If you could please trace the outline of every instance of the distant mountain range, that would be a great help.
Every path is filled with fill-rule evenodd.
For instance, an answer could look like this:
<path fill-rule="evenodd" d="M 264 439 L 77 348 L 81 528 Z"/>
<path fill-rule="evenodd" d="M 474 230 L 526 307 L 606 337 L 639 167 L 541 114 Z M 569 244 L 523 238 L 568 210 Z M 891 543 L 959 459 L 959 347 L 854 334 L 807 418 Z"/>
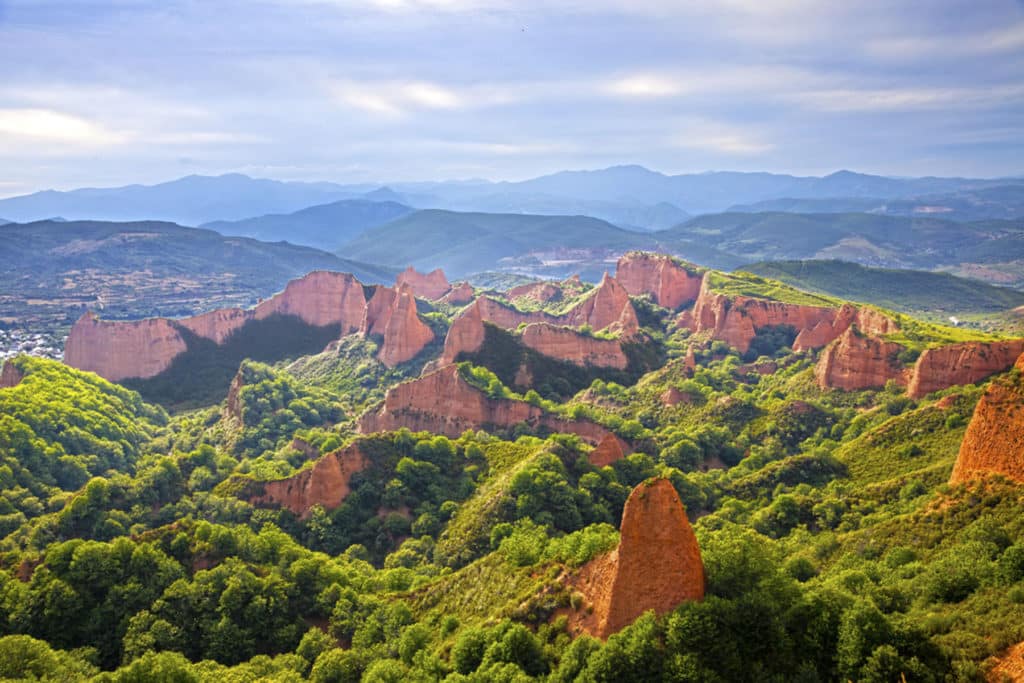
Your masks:
<path fill-rule="evenodd" d="M 907 207 L 885 210 L 894 213 L 936 212 L 967 220 L 986 218 L 1016 218 L 1024 213 L 1021 196 L 1024 179 L 892 178 L 842 171 L 819 178 L 766 173 L 716 172 L 696 174 L 667 175 L 638 166 L 618 166 L 595 171 L 566 171 L 518 182 L 463 181 L 344 185 L 332 183 L 281 182 L 232 174 L 214 177 L 192 176 L 151 186 L 135 185 L 116 188 L 48 191 L 0 200 L 0 215 L 21 222 L 61 215 L 71 220 L 166 220 L 188 225 L 200 225 L 218 221 L 236 221 L 272 214 L 284 214 L 345 199 L 393 202 L 416 208 L 435 208 L 468 212 L 588 215 L 631 230 L 664 230 L 692 215 L 720 211 L 739 206 L 758 210 L 773 209 L 823 211 L 875 210 L 881 203 L 891 207 L 893 200 L 911 200 Z M 759 206 L 759 202 L 781 202 L 787 204 Z M 811 204 L 798 204 L 796 200 L 813 200 Z"/>
<path fill-rule="evenodd" d="M 413 208 L 391 201 L 371 201 L 367 199 L 353 199 L 309 207 L 289 214 L 273 214 L 236 221 L 217 221 L 201 226 L 226 235 L 239 235 L 267 241 L 286 241 L 333 251 L 343 244 L 357 237 L 367 230 L 413 212 Z"/>

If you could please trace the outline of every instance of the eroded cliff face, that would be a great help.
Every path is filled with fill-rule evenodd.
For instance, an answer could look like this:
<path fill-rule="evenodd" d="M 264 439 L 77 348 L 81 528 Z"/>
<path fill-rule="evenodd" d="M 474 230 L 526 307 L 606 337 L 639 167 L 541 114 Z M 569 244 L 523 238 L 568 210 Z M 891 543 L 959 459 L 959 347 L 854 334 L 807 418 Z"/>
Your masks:
<path fill-rule="evenodd" d="M 679 497 L 671 483 L 664 478 L 643 482 L 631 492 L 623 511 L 620 542 L 616 550 L 593 560 L 582 568 L 572 583 L 585 596 L 585 608 L 570 614 L 570 628 L 574 633 L 585 632 L 603 639 L 619 631 L 649 609 L 662 616 L 684 602 L 703 599 L 705 589 L 705 574 L 698 543 Z"/>
<path fill-rule="evenodd" d="M 251 320 L 261 320 L 276 314 L 295 316 L 312 326 L 340 325 L 342 335 L 357 331 L 363 319 L 366 302 L 361 283 L 350 274 L 316 271 L 288 283 L 284 291 L 248 310 L 234 308 L 222 309 L 179 320 L 156 318 L 134 321 L 103 321 L 89 311 L 73 326 L 65 346 L 64 362 L 73 367 L 94 372 L 111 381 L 153 377 L 167 369 L 175 357 L 188 348 L 180 329 L 184 329 L 221 345 L 236 331 Z"/>
<path fill-rule="evenodd" d="M 364 434 L 381 431 L 393 431 L 404 427 L 414 431 L 427 431 L 455 438 L 467 430 L 504 430 L 520 423 L 525 423 L 532 427 L 577 434 L 591 443 L 597 443 L 610 432 L 593 423 L 563 419 L 559 416 L 548 414 L 541 408 L 522 401 L 489 397 L 461 377 L 458 366 L 449 365 L 419 378 L 399 385 L 389 390 L 382 405 L 365 413 L 359 420 L 359 431 Z"/>
<path fill-rule="evenodd" d="M 342 336 L 357 331 L 361 323 L 366 302 L 362 284 L 352 274 L 324 271 L 314 271 L 301 278 L 289 282 L 284 291 L 259 304 L 255 309 L 255 318 L 261 320 L 275 314 L 292 315 L 313 326 L 340 325 Z"/>
<path fill-rule="evenodd" d="M 595 467 L 603 467 L 611 465 L 625 457 L 629 447 L 624 441 L 615 435 L 608 433 L 588 455 L 588 461 Z"/>
<path fill-rule="evenodd" d="M 2 371 L 0 369 L 0 389 L 17 387 L 24 378 L 24 374 L 9 361 L 3 363 Z"/>
<path fill-rule="evenodd" d="M 441 299 L 443 302 L 454 305 L 460 305 L 468 303 L 475 297 L 475 290 L 468 282 L 459 282 L 450 289 Z"/>
<path fill-rule="evenodd" d="M 897 361 L 897 355 L 903 347 L 895 343 L 861 333 L 855 326 L 851 326 L 835 341 L 823 350 L 815 369 L 815 377 L 820 388 L 837 388 L 847 390 L 858 390 L 884 387 L 889 380 L 894 380 L 904 385 L 909 381 L 909 372 Z"/>
<path fill-rule="evenodd" d="M 671 309 L 676 309 L 686 303 L 695 301 L 700 293 L 703 275 L 695 269 L 691 272 L 671 257 L 666 255 L 642 252 L 633 252 L 620 257 L 616 269 L 616 278 L 630 295 L 650 294 L 658 305 Z"/>
<path fill-rule="evenodd" d="M 793 345 L 794 351 L 804 351 L 823 347 L 837 339 L 853 324 L 864 333 L 874 336 L 893 334 L 900 331 L 894 320 L 879 311 L 869 307 L 859 307 L 849 304 L 845 304 L 837 309 L 826 309 L 833 311 L 833 315 L 824 317 L 813 326 L 800 329 Z"/>
<path fill-rule="evenodd" d="M 411 287 L 403 283 L 395 296 L 392 308 L 383 333 L 384 339 L 376 357 L 389 368 L 412 359 L 435 338 L 432 330 L 418 316 L 415 298 Z"/>
<path fill-rule="evenodd" d="M 605 273 L 600 284 L 574 307 L 558 319 L 558 323 L 576 327 L 589 325 L 595 330 L 603 330 L 616 324 L 616 330 L 626 336 L 635 334 L 638 330 L 637 318 L 627 291 L 616 279 Z"/>
<path fill-rule="evenodd" d="M 988 343 L 965 343 L 924 350 L 915 364 L 908 388 L 908 395 L 914 398 L 920 398 L 928 394 L 951 386 L 975 383 L 992 375 L 1009 369 L 1024 351 L 1024 338 L 1000 342 Z"/>
<path fill-rule="evenodd" d="M 369 461 L 356 444 L 325 454 L 310 468 L 302 470 L 287 479 L 263 482 L 263 493 L 249 500 L 253 505 L 283 507 L 301 518 L 308 517 L 312 506 L 319 505 L 328 510 L 338 507 L 350 492 L 350 482 L 353 475 L 364 470 Z"/>
<path fill-rule="evenodd" d="M 394 288 L 378 285 L 375 289 L 364 310 L 358 331 L 362 336 L 373 335 L 383 336 L 394 307 L 397 292 Z"/>
<path fill-rule="evenodd" d="M 1009 376 L 993 380 L 977 404 L 961 445 L 960 451 L 949 483 L 956 484 L 989 474 L 1000 474 L 1016 482 L 1024 483 L 1024 377 L 1013 372 Z M 1024 356 L 1020 356 L 1014 366 L 1024 374 Z"/>
<path fill-rule="evenodd" d="M 71 367 L 93 372 L 110 381 L 118 381 L 129 378 L 148 378 L 159 374 L 168 368 L 175 357 L 186 350 L 186 343 L 180 332 L 171 321 L 160 317 L 128 322 L 111 322 L 99 320 L 95 314 L 87 311 L 73 326 L 65 345 L 64 362 Z"/>
<path fill-rule="evenodd" d="M 574 297 L 580 294 L 585 287 L 578 274 L 560 282 L 545 281 L 530 283 L 511 288 L 505 294 L 511 300 L 522 298 L 528 298 L 540 303 L 546 303 L 550 301 L 557 301 Z"/>
<path fill-rule="evenodd" d="M 573 363 L 582 366 L 592 366 L 625 369 L 629 362 L 617 340 L 601 339 L 582 334 L 569 328 L 555 326 L 545 323 L 533 323 L 524 328 L 521 339 L 524 345 L 544 355 Z"/>
<path fill-rule="evenodd" d="M 426 274 L 420 273 L 410 266 L 396 277 L 396 288 L 405 285 L 410 286 L 417 297 L 432 300 L 438 300 L 452 288 L 442 270 L 438 268 Z"/>

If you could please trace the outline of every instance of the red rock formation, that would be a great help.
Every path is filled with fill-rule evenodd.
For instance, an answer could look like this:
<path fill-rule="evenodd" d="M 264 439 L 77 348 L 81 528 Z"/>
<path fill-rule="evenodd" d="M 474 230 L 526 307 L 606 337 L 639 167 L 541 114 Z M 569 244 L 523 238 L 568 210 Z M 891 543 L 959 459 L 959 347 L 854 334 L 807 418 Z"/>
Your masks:
<path fill-rule="evenodd" d="M 426 299 L 433 300 L 440 299 L 450 290 L 451 286 L 442 270 L 436 269 L 427 274 L 420 273 L 410 266 L 396 277 L 396 288 L 406 284 L 411 287 L 416 296 Z"/>
<path fill-rule="evenodd" d="M 93 372 L 111 381 L 118 381 L 128 378 L 145 378 L 154 376 L 167 369 L 174 358 L 186 350 L 186 344 L 181 334 L 171 321 L 161 318 L 153 318 L 129 322 L 115 322 L 101 321 L 91 312 L 86 312 L 73 326 L 65 345 L 64 362 L 71 367 Z"/>
<path fill-rule="evenodd" d="M 237 308 L 227 308 L 212 311 L 176 321 L 180 325 L 201 337 L 212 340 L 218 344 L 222 344 L 237 330 L 253 318 L 253 312 Z"/>
<path fill-rule="evenodd" d="M 659 400 L 665 407 L 672 407 L 682 402 L 685 396 L 677 387 L 670 387 L 660 394 Z"/>
<path fill-rule="evenodd" d="M 361 336 L 374 335 L 383 336 L 386 327 L 394 308 L 395 300 L 397 293 L 395 289 L 384 286 L 377 286 L 365 308 L 358 332 Z"/>
<path fill-rule="evenodd" d="M 678 495 L 669 480 L 655 479 L 640 484 L 631 493 L 624 507 L 619 547 L 613 552 L 597 558 L 583 567 L 574 583 L 582 591 L 591 611 L 583 610 L 570 615 L 570 627 L 576 631 L 585 631 L 604 639 L 627 626 L 649 609 L 660 615 L 667 613 L 683 602 L 702 599 L 705 591 L 705 574 L 698 543 Z"/>
<path fill-rule="evenodd" d="M 600 284 L 581 301 L 560 318 L 559 322 L 575 327 L 588 324 L 595 330 L 602 330 L 616 323 L 622 324 L 625 316 L 626 321 L 632 320 L 634 329 L 622 330 L 627 334 L 635 333 L 637 328 L 635 311 L 625 288 L 606 272 Z"/>
<path fill-rule="evenodd" d="M 839 310 L 834 308 L 791 304 L 771 300 L 742 296 L 731 297 L 711 291 L 709 274 L 704 277 L 693 311 L 684 313 L 679 319 L 679 325 L 691 328 L 695 333 L 708 332 L 713 339 L 721 340 L 743 353 L 747 351 L 756 334 L 756 330 L 767 326 L 790 325 L 798 331 L 813 330 L 824 324 L 831 326 Z"/>
<path fill-rule="evenodd" d="M 1024 338 L 1001 342 L 987 343 L 963 343 L 925 350 L 915 363 L 907 394 L 914 398 L 920 398 L 928 394 L 951 386 L 975 383 L 993 374 L 1007 370 L 1024 351 Z"/>
<path fill-rule="evenodd" d="M 475 290 L 468 282 L 461 282 L 452 287 L 440 300 L 446 303 L 453 305 L 460 305 L 471 302 L 475 296 Z"/>
<path fill-rule="evenodd" d="M 593 366 L 623 369 L 629 364 L 619 342 L 614 340 L 601 339 L 579 333 L 569 328 L 554 326 L 547 323 L 532 323 L 525 328 L 521 338 L 524 345 L 547 356 L 570 362 L 582 366 Z"/>
<path fill-rule="evenodd" d="M 1011 376 L 994 379 L 979 401 L 966 431 L 950 480 L 950 484 L 957 484 L 990 473 L 997 473 L 1017 482 L 1024 483 L 1024 378 Z M 1016 362 L 1016 367 L 1024 374 L 1024 355 Z"/>
<path fill-rule="evenodd" d="M 991 664 L 985 675 L 985 680 L 989 683 L 1024 683 L 1024 640 L 1012 646 L 999 657 L 992 658 L 986 662 Z"/>
<path fill-rule="evenodd" d="M 688 302 L 695 301 L 699 295 L 702 282 L 702 273 L 695 268 L 691 270 L 685 267 L 670 256 L 643 252 L 630 252 L 619 259 L 616 270 L 616 278 L 630 295 L 650 294 L 656 303 L 667 308 L 675 309 Z"/>
<path fill-rule="evenodd" d="M 349 493 L 351 477 L 366 468 L 368 460 L 356 443 L 323 456 L 311 468 L 305 469 L 286 479 L 264 482 L 262 494 L 249 500 L 253 505 L 276 506 L 288 509 L 301 518 L 307 517 L 311 508 L 318 504 L 329 510 L 338 507 Z"/>
<path fill-rule="evenodd" d="M 541 303 L 558 300 L 563 297 L 563 291 L 557 284 L 545 281 L 517 286 L 507 291 L 506 296 L 511 300 L 519 298 L 528 298 Z"/>
<path fill-rule="evenodd" d="M 383 405 L 364 414 L 359 421 L 359 432 L 393 431 L 404 427 L 414 431 L 427 431 L 456 438 L 467 430 L 503 430 L 524 422 L 535 429 L 540 428 L 558 432 L 573 433 L 590 442 L 597 443 L 610 432 L 594 423 L 568 420 L 547 413 L 541 408 L 519 400 L 490 398 L 462 378 L 457 365 L 449 365 L 419 378 L 394 387 L 387 392 Z"/>
<path fill-rule="evenodd" d="M 893 320 L 881 312 L 869 307 L 857 307 L 850 304 L 845 304 L 838 309 L 833 309 L 833 317 L 822 319 L 813 327 L 801 329 L 793 345 L 794 351 L 803 351 L 823 347 L 835 340 L 852 325 L 856 325 L 862 332 L 874 336 L 888 335 L 898 332 L 899 328 Z"/>
<path fill-rule="evenodd" d="M 261 320 L 275 314 L 296 316 L 308 324 L 317 326 L 340 325 L 342 335 L 358 330 L 366 307 L 362 286 L 351 274 L 316 271 L 288 283 L 284 291 L 248 310 L 234 308 L 222 309 L 179 320 L 159 318 L 124 322 L 99 320 L 95 314 L 88 312 L 73 326 L 65 346 L 65 363 L 73 367 L 94 372 L 111 381 L 155 376 L 168 368 L 172 360 L 188 348 L 180 328 L 221 344 L 249 320 Z"/>
<path fill-rule="evenodd" d="M 588 461 L 595 467 L 603 467 L 608 466 L 620 460 L 625 457 L 629 446 L 621 439 L 614 434 L 608 433 L 588 455 Z"/>
<path fill-rule="evenodd" d="M 410 286 L 402 284 L 394 300 L 393 310 L 389 316 L 384 332 L 384 340 L 376 356 L 386 367 L 393 367 L 414 357 L 435 338 L 432 330 L 418 316 L 415 298 Z"/>
<path fill-rule="evenodd" d="M 357 331 L 362 320 L 366 302 L 362 285 L 352 274 L 324 271 L 314 271 L 301 278 L 289 282 L 284 291 L 261 303 L 255 309 L 255 319 L 261 320 L 275 314 L 293 315 L 314 326 L 341 325 L 341 336 Z"/>
<path fill-rule="evenodd" d="M 903 385 L 907 383 L 908 373 L 895 358 L 903 346 L 861 333 L 852 325 L 835 341 L 825 348 L 815 368 L 815 376 L 820 387 L 858 390 L 883 387 L 889 380 L 896 380 Z"/>
<path fill-rule="evenodd" d="M 242 412 L 243 406 L 240 394 L 241 390 L 245 385 L 243 373 L 241 369 L 236 374 L 230 385 L 226 400 L 225 413 L 225 417 L 238 421 L 239 423 L 243 423 L 243 416 Z"/>
<path fill-rule="evenodd" d="M 897 332 L 898 328 L 892 319 L 875 309 L 847 304 L 837 307 L 800 305 L 744 296 L 728 296 L 714 292 L 710 286 L 710 278 L 705 274 L 694 308 L 680 315 L 677 322 L 682 327 L 686 327 L 697 333 L 708 333 L 711 338 L 724 341 L 742 353 L 747 351 L 758 330 L 767 326 L 789 325 L 796 329 L 798 334 L 792 346 L 795 351 L 804 351 L 825 346 L 841 336 L 852 324 L 869 335 L 883 335 Z"/>
<path fill-rule="evenodd" d="M 483 323 L 483 302 L 488 299 L 481 297 L 455 318 L 447 334 L 441 358 L 436 362 L 437 368 L 454 363 L 460 353 L 472 353 L 480 349 L 485 337 L 485 329 Z"/>
<path fill-rule="evenodd" d="M 24 377 L 23 373 L 9 360 L 3 364 L 2 370 L 0 370 L 0 389 L 8 388 L 12 388 L 20 384 Z"/>

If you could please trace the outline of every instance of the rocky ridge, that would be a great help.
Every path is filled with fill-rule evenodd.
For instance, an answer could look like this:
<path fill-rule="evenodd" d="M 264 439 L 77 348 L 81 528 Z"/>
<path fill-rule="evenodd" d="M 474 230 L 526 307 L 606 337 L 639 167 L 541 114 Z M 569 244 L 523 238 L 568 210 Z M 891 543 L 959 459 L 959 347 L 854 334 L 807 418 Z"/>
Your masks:
<path fill-rule="evenodd" d="M 547 412 L 542 408 L 520 400 L 489 397 L 462 377 L 458 365 L 449 365 L 418 378 L 398 385 L 389 390 L 382 405 L 363 414 L 359 420 L 359 431 L 363 434 L 407 428 L 413 431 L 428 431 L 455 439 L 467 430 L 506 430 L 522 422 L 533 428 L 575 434 L 591 443 L 598 443 L 611 432 L 592 422 L 566 419 Z"/>
<path fill-rule="evenodd" d="M 285 479 L 261 482 L 262 491 L 249 499 L 253 505 L 283 507 L 301 518 L 307 518 L 312 507 L 320 504 L 326 511 L 338 507 L 350 492 L 350 483 L 353 475 L 364 470 L 368 464 L 368 460 L 356 443 L 321 456 L 313 465 Z"/>

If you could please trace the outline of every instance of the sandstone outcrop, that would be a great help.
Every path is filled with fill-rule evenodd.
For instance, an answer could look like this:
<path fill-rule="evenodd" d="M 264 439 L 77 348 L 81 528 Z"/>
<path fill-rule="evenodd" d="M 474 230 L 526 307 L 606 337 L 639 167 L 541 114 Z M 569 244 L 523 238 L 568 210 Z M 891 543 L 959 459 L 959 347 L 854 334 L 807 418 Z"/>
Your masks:
<path fill-rule="evenodd" d="M 444 302 L 453 305 L 460 305 L 468 303 L 475 297 L 475 290 L 468 282 L 460 282 L 452 287 L 440 300 Z"/>
<path fill-rule="evenodd" d="M 253 505 L 283 507 L 301 518 L 307 517 L 313 506 L 320 505 L 328 510 L 338 507 L 349 493 L 352 476 L 366 468 L 368 460 L 356 443 L 322 456 L 311 468 L 305 469 L 286 479 L 262 482 L 262 493 L 249 500 Z"/>
<path fill-rule="evenodd" d="M 243 406 L 241 398 L 241 391 L 245 384 L 244 374 L 242 368 L 236 374 L 230 385 L 226 400 L 225 411 L 225 417 L 235 420 L 239 423 L 243 423 Z"/>
<path fill-rule="evenodd" d="M 908 388 L 908 396 L 918 398 L 950 386 L 972 384 L 992 375 L 1009 369 L 1024 351 L 1024 338 L 1000 342 L 986 343 L 963 343 L 924 350 L 915 364 Z"/>
<path fill-rule="evenodd" d="M 544 355 L 573 363 L 582 366 L 592 366 L 625 369 L 628 364 L 628 360 L 617 340 L 601 339 L 582 334 L 570 328 L 556 326 L 545 323 L 533 323 L 524 328 L 521 339 L 524 345 Z"/>
<path fill-rule="evenodd" d="M 616 279 L 605 273 L 600 284 L 581 301 L 559 319 L 559 323 L 577 327 L 587 324 L 595 330 L 603 330 L 617 323 L 619 327 L 618 331 L 626 335 L 635 334 L 639 328 L 634 310 L 627 291 Z"/>
<path fill-rule="evenodd" d="M 988 473 L 997 473 L 1017 482 L 1024 483 L 1024 378 L 1012 375 L 993 380 L 977 404 L 967 429 L 949 482 L 954 485 Z M 1020 356 L 1015 367 L 1024 374 L 1024 356 Z"/>
<path fill-rule="evenodd" d="M 483 311 L 484 301 L 492 301 L 482 296 L 455 318 L 447 333 L 441 358 L 436 363 L 438 368 L 455 362 L 460 353 L 472 353 L 478 351 L 484 342 L 485 334 Z"/>
<path fill-rule="evenodd" d="M 414 431 L 427 431 L 456 438 L 467 430 L 504 430 L 524 422 L 532 428 L 576 434 L 590 443 L 597 443 L 610 432 L 597 424 L 579 420 L 569 420 L 547 413 L 540 407 L 518 400 L 489 397 L 463 379 L 457 366 L 449 365 L 419 378 L 396 386 L 389 390 L 382 405 L 365 413 L 359 420 L 360 433 L 397 430 L 404 427 Z"/>
<path fill-rule="evenodd" d="M 372 335 L 383 336 L 394 307 L 397 292 L 394 288 L 383 286 L 377 286 L 365 307 L 358 331 L 360 335 L 365 336 Z"/>
<path fill-rule="evenodd" d="M 992 665 L 985 674 L 985 680 L 989 683 L 1024 683 L 1024 640 L 1012 646 L 1000 656 L 989 660 Z"/>
<path fill-rule="evenodd" d="M 409 285 L 417 297 L 432 300 L 437 300 L 444 296 L 451 288 L 451 286 L 442 270 L 436 269 L 426 274 L 420 273 L 410 266 L 398 275 L 396 281 L 396 289 L 404 285 Z"/>
<path fill-rule="evenodd" d="M 294 316 L 313 326 L 339 325 L 341 335 L 358 331 L 366 306 L 362 285 L 350 274 L 321 271 L 314 271 L 301 278 L 290 281 L 284 290 L 249 310 L 233 308 L 217 310 L 180 320 L 154 318 L 136 321 L 102 321 L 92 312 L 85 313 L 72 328 L 66 343 L 64 361 L 67 365 L 96 373 L 111 381 L 155 376 L 167 369 L 175 357 L 188 348 L 181 330 L 186 330 L 221 345 L 236 331 L 251 320 L 262 320 L 276 314 Z"/>
<path fill-rule="evenodd" d="M 827 309 L 834 311 L 831 317 L 827 316 L 812 327 L 800 329 L 793 345 L 794 351 L 804 351 L 823 347 L 838 338 L 852 325 L 856 325 L 858 329 L 869 335 L 878 336 L 896 333 L 899 329 L 895 322 L 885 314 L 870 307 L 859 307 L 849 304 L 845 304 L 837 309 Z"/>
<path fill-rule="evenodd" d="M 118 381 L 128 378 L 148 378 L 159 374 L 168 368 L 175 357 L 186 350 L 186 343 L 180 332 L 171 321 L 160 317 L 128 322 L 101 321 L 93 312 L 86 312 L 74 325 L 65 344 L 64 362 L 68 365 L 86 371 L 91 371 L 110 381 Z"/>
<path fill-rule="evenodd" d="M 815 368 L 815 377 L 820 388 L 838 388 L 846 390 L 859 390 L 884 387 L 890 379 L 906 385 L 910 373 L 897 361 L 897 355 L 904 348 L 898 344 L 864 334 L 852 325 L 835 341 L 825 348 Z"/>
<path fill-rule="evenodd" d="M 378 359 L 387 367 L 393 367 L 414 357 L 435 338 L 432 330 L 418 316 L 415 298 L 411 287 L 403 283 L 395 296 L 391 312 L 386 323 L 383 342 L 377 354 Z"/>
<path fill-rule="evenodd" d="M 650 294 L 657 305 L 672 309 L 676 309 L 686 303 L 695 301 L 701 292 L 702 274 L 696 269 L 690 270 L 668 255 L 641 252 L 632 252 L 620 257 L 616 269 L 616 278 L 630 295 Z"/>
<path fill-rule="evenodd" d="M 702 599 L 705 591 L 705 574 L 698 543 L 679 497 L 671 483 L 665 479 L 655 479 L 639 484 L 631 493 L 625 504 L 617 549 L 593 560 L 582 568 L 572 584 L 584 594 L 587 609 L 577 611 L 570 615 L 570 628 L 576 632 L 584 631 L 603 639 L 626 627 L 649 609 L 660 615 L 667 613 L 683 602 Z"/>
<path fill-rule="evenodd" d="M 603 467 L 608 466 L 620 460 L 626 456 L 629 447 L 623 440 L 613 434 L 610 433 L 606 435 L 588 455 L 588 460 L 590 464 L 596 467 Z"/>
<path fill-rule="evenodd" d="M 341 336 L 357 331 L 361 323 L 366 302 L 362 284 L 352 274 L 324 271 L 314 271 L 301 278 L 290 281 L 284 291 L 257 305 L 254 314 L 258 321 L 275 314 L 295 316 L 312 326 L 341 325 Z"/>
<path fill-rule="evenodd" d="M 9 360 L 3 363 L 2 371 L 0 369 L 0 389 L 8 388 L 12 388 L 18 385 L 24 378 L 23 373 Z"/>
<path fill-rule="evenodd" d="M 218 344 L 222 344 L 236 331 L 253 319 L 253 312 L 238 308 L 227 308 L 212 311 L 176 321 L 180 325 L 198 336 L 211 340 Z"/>
<path fill-rule="evenodd" d="M 510 289 L 506 292 L 506 296 L 511 300 L 522 298 L 528 298 L 540 303 L 546 303 L 550 301 L 557 301 L 564 297 L 561 287 L 554 283 L 545 281 L 517 286 Z"/>

